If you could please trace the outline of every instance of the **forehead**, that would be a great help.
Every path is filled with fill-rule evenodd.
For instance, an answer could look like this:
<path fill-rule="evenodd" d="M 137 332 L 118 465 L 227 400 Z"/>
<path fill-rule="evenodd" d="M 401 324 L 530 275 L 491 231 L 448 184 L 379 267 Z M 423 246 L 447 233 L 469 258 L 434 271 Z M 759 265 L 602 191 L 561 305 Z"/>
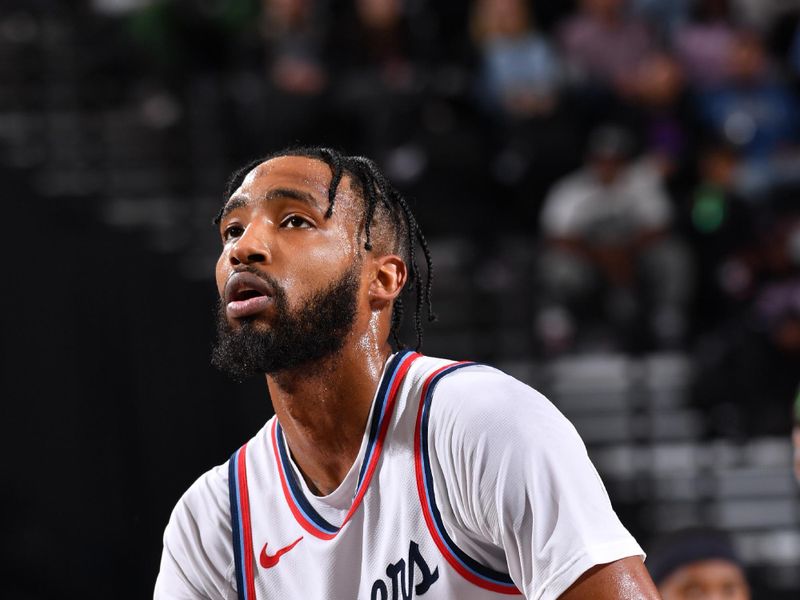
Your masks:
<path fill-rule="evenodd" d="M 735 564 L 723 559 L 709 559 L 696 562 L 679 569 L 676 573 L 675 579 L 682 583 L 691 582 L 703 583 L 711 585 L 721 582 L 736 581 L 734 582 L 744 581 L 744 576 L 740 568 Z"/>
<path fill-rule="evenodd" d="M 253 199 L 264 196 L 271 190 L 282 188 L 295 190 L 309 194 L 314 197 L 322 210 L 327 209 L 329 189 L 332 178 L 332 172 L 328 164 L 319 159 L 297 156 L 281 156 L 266 161 L 258 165 L 247 174 L 239 187 L 231 196 L 245 196 Z M 344 175 L 336 193 L 337 205 L 343 201 L 352 195 L 348 176 Z"/>

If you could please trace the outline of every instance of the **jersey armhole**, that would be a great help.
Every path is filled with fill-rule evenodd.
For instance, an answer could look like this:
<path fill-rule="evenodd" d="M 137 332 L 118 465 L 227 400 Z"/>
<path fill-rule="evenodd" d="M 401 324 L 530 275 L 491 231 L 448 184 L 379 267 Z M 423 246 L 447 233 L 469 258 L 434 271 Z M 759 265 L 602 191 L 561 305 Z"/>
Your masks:
<path fill-rule="evenodd" d="M 235 580 L 238 600 L 256 600 L 254 573 L 254 559 L 247 480 L 246 463 L 246 443 L 232 455 L 228 462 L 229 476 L 228 478 L 231 514 L 232 540 L 234 556 Z"/>
<path fill-rule="evenodd" d="M 445 559 L 461 576 L 474 585 L 500 594 L 515 595 L 521 594 L 508 574 L 500 572 L 478 562 L 456 545 L 445 529 L 441 514 L 437 506 L 428 445 L 428 436 L 430 409 L 433 399 L 433 393 L 438 382 L 447 375 L 462 368 L 476 365 L 472 362 L 457 362 L 437 369 L 427 377 L 422 387 L 415 430 L 414 443 L 415 471 L 418 494 L 426 525 L 433 540 Z"/>

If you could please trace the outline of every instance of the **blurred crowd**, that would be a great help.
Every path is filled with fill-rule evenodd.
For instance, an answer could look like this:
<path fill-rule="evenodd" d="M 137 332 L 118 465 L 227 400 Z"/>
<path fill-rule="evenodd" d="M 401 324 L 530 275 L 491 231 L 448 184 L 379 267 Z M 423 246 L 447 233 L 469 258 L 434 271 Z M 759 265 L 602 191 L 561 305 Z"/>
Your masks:
<path fill-rule="evenodd" d="M 438 3 L 422 0 L 277 0 L 225 2 L 95 0 L 95 9 L 125 12 L 131 37 L 138 43 L 142 72 L 177 95 L 185 78 L 256 71 L 264 76 L 263 88 L 238 81 L 230 100 L 241 105 L 230 154 L 243 158 L 294 141 L 332 141 L 376 158 L 405 192 L 425 200 L 423 220 L 436 231 L 465 233 L 480 241 L 480 255 L 490 258 L 501 236 L 521 233 L 537 248 L 532 329 L 542 356 L 594 349 L 634 352 L 692 348 L 705 378 L 700 395 L 711 407 L 737 389 L 758 422 L 763 397 L 790 397 L 800 366 L 800 207 L 795 199 L 800 183 L 800 3 L 721 0 L 579 0 L 575 2 L 508 0 Z"/>
<path fill-rule="evenodd" d="M 460 234 L 477 241 L 479 262 L 494 265 L 503 238 L 514 234 L 527 240 L 537 257 L 528 275 L 534 287 L 529 328 L 540 357 L 595 350 L 637 353 L 677 349 L 693 352 L 702 378 L 698 395 L 712 407 L 736 392 L 742 405 L 750 405 L 756 430 L 785 430 L 786 422 L 759 423 L 763 398 L 790 398 L 800 372 L 800 206 L 794 197 L 800 188 L 800 0 L 473 0 L 467 3 L 420 0 L 87 0 L 65 7 L 108 42 L 95 71 L 123 72 L 128 97 L 140 98 L 148 124 L 166 133 L 201 109 L 210 90 L 217 94 L 224 130 L 208 148 L 193 142 L 196 158 L 220 155 L 230 168 L 270 149 L 298 142 L 331 144 L 373 157 L 417 204 L 422 221 L 433 234 Z M 61 4 L 38 0 L 18 3 L 21 11 Z"/>
<path fill-rule="evenodd" d="M 199 369 L 206 363 L 212 265 L 219 248 L 209 227 L 228 173 L 257 156 L 293 143 L 329 145 L 374 158 L 409 199 L 437 253 L 434 304 L 443 319 L 429 330 L 428 345 L 446 326 L 446 314 L 461 314 L 451 328 L 474 329 L 450 340 L 479 341 L 447 355 L 546 367 L 582 357 L 628 357 L 634 395 L 655 357 L 680 357 L 690 368 L 692 410 L 702 416 L 702 427 L 675 426 L 677 442 L 703 437 L 705 466 L 686 460 L 692 478 L 647 489 L 637 473 L 649 453 L 631 445 L 630 496 L 705 506 L 728 489 L 709 480 L 709 464 L 765 472 L 757 443 L 749 459 L 745 442 L 769 435 L 785 442 L 794 422 L 795 470 L 800 478 L 800 186 L 800 0 L 78 0 L 4 0 L 0 6 L 0 179 L 9 198 L 29 199 L 52 219 L 49 241 L 60 253 L 54 289 L 64 290 L 55 306 L 46 294 L 26 300 L 27 315 L 56 314 L 58 327 L 40 319 L 18 319 L 16 303 L 4 328 L 19 332 L 29 346 L 8 345 L 5 367 L 20 399 L 12 408 L 35 417 L 19 436 L 26 446 L 51 424 L 56 437 L 38 448 L 65 447 L 64 457 L 105 455 L 113 493 L 100 518 L 73 519 L 87 540 L 125 549 L 133 532 L 148 540 L 123 560 L 158 562 L 151 546 L 174 499 L 195 474 L 193 460 L 216 461 L 218 445 L 239 443 L 244 427 L 264 416 L 260 403 L 249 421 L 235 412 L 219 418 L 219 397 L 235 408 L 230 385 Z M 2 555 L 13 563 L 40 565 L 29 558 L 60 540 L 54 551 L 65 558 L 60 577 L 83 589 L 70 534 L 52 536 L 66 521 L 25 500 L 75 486 L 72 477 L 83 476 L 86 490 L 97 484 L 88 470 L 51 468 L 56 486 L 21 462 L 18 475 L 44 491 L 18 496 L 19 530 L 38 524 L 27 543 Z M 758 486 L 770 503 L 752 509 L 780 534 L 797 520 L 795 490 L 777 477 L 741 484 L 746 497 Z M 701 585 L 666 545 L 661 562 L 665 599 L 668 587 Z M 723 560 L 743 599 L 748 593 L 729 547 L 712 536 L 700 560 Z M 764 541 L 749 557 L 781 552 L 793 562 L 785 587 L 796 586 L 798 547 Z M 634 516 L 651 527 L 684 522 L 680 514 L 639 511 Z M 28 359 L 45 347 L 59 351 L 48 379 Z M 644 437 L 641 407 L 620 402 L 635 418 L 619 438 Z M 101 568 L 107 583 L 124 571 L 119 553 L 109 551 Z M 37 270 L 22 270 L 17 288 L 41 288 Z M 592 403 L 597 400 L 598 372 L 591 363 L 585 373 Z M 174 422 L 187 430 L 186 455 L 176 453 Z M 16 247 L 29 248 L 29 226 L 11 231 Z M 88 300 L 74 289 L 83 281 L 97 282 Z M 737 511 L 724 526 L 752 527 Z M 495 349 L 493 344 L 512 328 L 520 335 Z M 99 510 L 76 496 L 75 510 Z M 107 524 L 127 514 L 110 539 Z M 721 438 L 743 446 L 723 453 Z M 663 385 L 680 387 L 668 368 Z M 608 423 L 592 413 L 590 421 L 602 430 Z M 19 582 L 40 577 L 33 566 Z"/>

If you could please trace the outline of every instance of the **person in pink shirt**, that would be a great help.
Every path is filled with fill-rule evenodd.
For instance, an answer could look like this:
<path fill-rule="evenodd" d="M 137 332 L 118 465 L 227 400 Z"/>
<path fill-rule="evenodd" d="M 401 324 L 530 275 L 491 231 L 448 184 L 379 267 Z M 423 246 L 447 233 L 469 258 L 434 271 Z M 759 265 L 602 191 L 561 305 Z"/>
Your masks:
<path fill-rule="evenodd" d="M 564 23 L 559 33 L 559 41 L 573 78 L 579 84 L 609 88 L 625 96 L 631 84 L 630 79 L 640 62 L 656 48 L 655 40 L 644 22 L 629 16 L 626 10 L 626 0 L 581 0 L 579 11 Z"/>

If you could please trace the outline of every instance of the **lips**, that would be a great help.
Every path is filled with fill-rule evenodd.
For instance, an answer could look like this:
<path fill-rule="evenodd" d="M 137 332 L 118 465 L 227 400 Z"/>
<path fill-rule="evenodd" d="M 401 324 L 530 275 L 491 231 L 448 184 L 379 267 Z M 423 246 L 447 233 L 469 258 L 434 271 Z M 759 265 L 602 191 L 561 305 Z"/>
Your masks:
<path fill-rule="evenodd" d="M 264 311 L 272 302 L 274 293 L 270 284 L 251 272 L 237 272 L 230 277 L 225 285 L 224 294 L 227 316 L 231 318 L 240 318 L 253 316 Z"/>

